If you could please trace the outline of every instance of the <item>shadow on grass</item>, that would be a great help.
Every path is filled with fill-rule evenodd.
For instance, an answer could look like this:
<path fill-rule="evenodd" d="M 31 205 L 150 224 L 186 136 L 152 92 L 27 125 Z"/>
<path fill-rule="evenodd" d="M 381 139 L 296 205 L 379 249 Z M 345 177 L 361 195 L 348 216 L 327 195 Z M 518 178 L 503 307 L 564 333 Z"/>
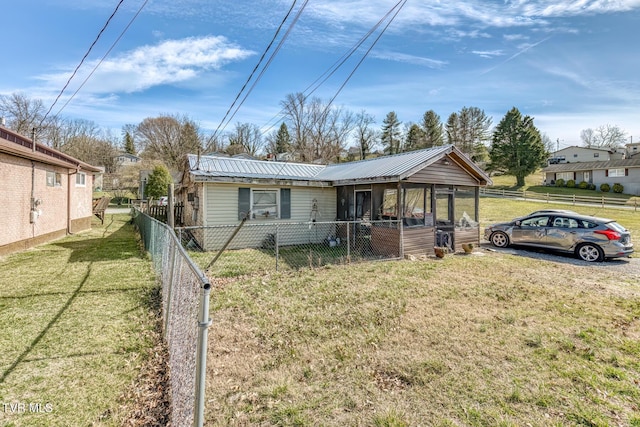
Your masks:
<path fill-rule="evenodd" d="M 99 238 L 60 241 L 53 244 L 72 251 L 68 261 L 71 262 L 85 262 L 116 261 L 143 257 L 135 237 L 135 231 L 133 226 L 127 222 L 118 220 L 112 215 L 109 222 L 105 221 L 103 237 Z M 108 229 L 117 227 L 113 232 Z"/>
<path fill-rule="evenodd" d="M 113 261 L 129 259 L 133 257 L 140 258 L 142 255 L 137 243 L 133 228 L 124 222 L 114 232 L 109 232 L 109 228 L 118 226 L 121 221 L 115 221 L 112 216 L 110 223 L 105 225 L 104 237 L 95 239 L 82 239 L 67 241 L 60 241 L 52 244 L 73 251 L 67 262 L 88 262 L 87 268 L 79 284 L 73 291 L 67 300 L 48 323 L 15 360 L 0 376 L 0 384 L 23 362 L 27 360 L 28 356 L 52 328 L 58 323 L 60 319 L 81 293 L 91 274 L 94 262 L 109 260 Z M 157 311 L 160 305 L 158 289 L 150 289 L 142 299 L 142 304 L 148 306 L 150 310 Z M 57 292 L 45 294 L 32 294 L 31 298 L 39 298 L 49 295 L 65 294 L 69 292 Z M 13 296 L 5 299 L 26 298 L 22 296 Z M 110 293 L 110 290 L 102 290 L 101 293 Z M 126 268 L 125 263 L 121 268 Z M 118 292 L 123 291 L 119 288 Z"/>

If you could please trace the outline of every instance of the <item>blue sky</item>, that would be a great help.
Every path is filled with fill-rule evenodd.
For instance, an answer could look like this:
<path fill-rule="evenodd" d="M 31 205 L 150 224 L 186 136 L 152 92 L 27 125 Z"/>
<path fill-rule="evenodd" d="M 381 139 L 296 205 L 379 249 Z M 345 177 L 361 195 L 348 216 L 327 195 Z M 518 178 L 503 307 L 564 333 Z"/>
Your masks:
<path fill-rule="evenodd" d="M 639 40 L 640 0 L 504 0 L 500 1 L 458 0 L 427 1 L 409 0 L 333 103 L 357 113 L 364 110 L 375 117 L 378 128 L 388 112 L 395 111 L 402 122 L 419 122 L 427 109 L 438 112 L 442 121 L 465 106 L 482 108 L 492 118 L 495 126 L 512 106 L 533 117 L 538 128 L 563 147 L 581 144 L 580 131 L 609 124 L 619 126 L 633 142 L 640 142 L 640 45 Z M 137 124 L 145 118 L 166 114 L 188 115 L 208 134 L 217 128 L 293 1 L 150 0 L 83 87 L 78 87 L 108 51 L 145 1 L 125 0 L 52 113 L 66 117 L 87 119 L 117 132 L 125 123 Z M 4 3 L 2 10 L 4 42 L 0 94 L 22 93 L 30 98 L 40 98 L 48 109 L 120 0 L 26 0 Z M 275 58 L 226 129 L 231 130 L 237 122 L 253 123 L 267 130 L 276 120 L 286 95 L 304 91 L 360 39 L 398 2 L 394 0 L 310 0 Z M 326 101 L 332 98 L 373 41 L 373 36 L 357 54 L 312 94 Z M 294 14 L 305 2 L 301 0 L 296 3 Z"/>

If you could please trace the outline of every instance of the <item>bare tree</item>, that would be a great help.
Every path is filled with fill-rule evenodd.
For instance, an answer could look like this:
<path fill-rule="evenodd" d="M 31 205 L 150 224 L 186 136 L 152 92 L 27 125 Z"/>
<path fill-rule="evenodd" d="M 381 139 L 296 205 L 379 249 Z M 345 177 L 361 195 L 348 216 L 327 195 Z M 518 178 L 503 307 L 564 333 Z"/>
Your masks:
<path fill-rule="evenodd" d="M 375 118 L 363 110 L 355 116 L 355 136 L 356 142 L 360 150 L 360 159 L 364 160 L 374 147 L 376 135 L 376 131 L 370 127 L 375 123 Z"/>
<path fill-rule="evenodd" d="M 600 126 L 594 130 L 590 128 L 581 131 L 581 138 L 583 142 L 583 145 L 589 148 L 599 148 L 614 149 L 618 148 L 624 144 L 627 137 L 625 132 L 617 126 L 608 124 Z"/>
<path fill-rule="evenodd" d="M 229 147 L 234 146 L 233 151 L 237 151 L 235 147 L 237 147 L 242 150 L 239 152 L 245 152 L 253 156 L 257 155 L 260 150 L 262 150 L 263 146 L 262 134 L 259 127 L 257 125 L 248 123 L 237 123 L 234 131 L 229 134 Z M 235 152 L 231 154 L 239 154 Z"/>
<path fill-rule="evenodd" d="M 140 145 L 145 155 L 152 159 L 162 160 L 171 170 L 178 170 L 184 160 L 185 155 L 189 153 L 197 153 L 201 148 L 201 143 L 202 137 L 196 124 L 185 116 L 181 116 L 164 115 L 154 118 L 146 118 L 137 126 L 135 134 L 136 140 Z"/>
<path fill-rule="evenodd" d="M 299 93 L 294 95 L 288 95 L 282 103 L 284 114 L 289 122 L 289 127 L 292 131 L 291 138 L 294 151 L 300 154 L 304 161 L 310 161 L 319 160 L 325 162 L 337 160 L 345 147 L 350 133 L 354 126 L 354 117 L 352 113 L 341 108 L 333 107 L 317 98 L 308 101 L 303 94 Z"/>
<path fill-rule="evenodd" d="M 6 119 L 8 128 L 26 137 L 31 138 L 33 129 L 36 129 L 36 136 L 40 141 L 42 129 L 39 125 L 45 113 L 45 108 L 41 99 L 31 99 L 20 93 L 14 93 L 10 95 L 0 95 L 0 115 Z"/>

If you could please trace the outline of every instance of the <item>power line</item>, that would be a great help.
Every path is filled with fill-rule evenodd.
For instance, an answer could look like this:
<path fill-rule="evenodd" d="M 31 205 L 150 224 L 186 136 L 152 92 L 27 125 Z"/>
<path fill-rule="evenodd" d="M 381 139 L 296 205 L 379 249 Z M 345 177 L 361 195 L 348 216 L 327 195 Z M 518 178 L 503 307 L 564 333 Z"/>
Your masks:
<path fill-rule="evenodd" d="M 39 128 L 47 117 L 64 92 L 72 80 L 75 76 L 77 72 L 84 62 L 97 42 L 117 12 L 124 0 L 120 0 L 116 7 L 96 37 L 83 57 L 80 62 L 71 75 L 51 106 L 47 112 L 43 117 L 38 126 Z"/>
<path fill-rule="evenodd" d="M 138 10 L 120 34 L 103 56 L 93 69 L 83 81 L 72 95 L 58 111 L 55 115 L 54 118 L 58 116 L 62 111 L 82 88 L 92 76 L 98 68 L 119 42 L 124 35 L 136 19 L 148 2 L 150 0 L 145 0 Z"/>
<path fill-rule="evenodd" d="M 336 94 L 332 98 L 327 107 L 329 107 L 359 67 L 369 53 L 404 6 L 407 0 L 399 0 L 379 21 L 346 52 L 322 74 L 303 91 L 304 101 L 310 96 L 323 84 L 331 77 L 343 66 L 364 43 L 388 18 L 392 14 L 394 10 L 398 9 L 391 19 L 362 58 L 343 83 Z M 263 131 L 263 135 L 275 126 L 279 117 L 283 115 L 284 109 L 283 109 L 267 122 L 267 126 L 270 122 L 275 121 L 267 129 Z"/>
<path fill-rule="evenodd" d="M 285 23 L 295 7 L 297 0 L 294 0 L 290 8 L 278 27 L 270 42 L 263 52 L 258 62 L 245 82 L 240 90 L 215 131 L 208 140 L 207 145 L 217 136 L 218 132 L 226 126 L 225 121 L 241 95 L 260 66 L 266 55 L 277 38 Z M 300 15 L 308 2 L 307 0 L 298 12 L 296 17 L 280 44 L 280 46 L 299 18 Z M 271 62 L 275 54 L 272 54 L 268 64 L 262 71 L 261 75 Z M 242 102 L 236 109 L 236 112 L 242 104 Z M 229 122 L 235 114 L 235 111 L 229 120 Z"/>

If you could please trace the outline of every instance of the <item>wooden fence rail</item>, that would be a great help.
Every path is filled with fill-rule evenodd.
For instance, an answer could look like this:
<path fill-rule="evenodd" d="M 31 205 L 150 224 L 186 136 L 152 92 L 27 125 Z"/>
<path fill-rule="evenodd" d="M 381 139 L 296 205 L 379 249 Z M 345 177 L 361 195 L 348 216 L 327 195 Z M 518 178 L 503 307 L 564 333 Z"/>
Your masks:
<path fill-rule="evenodd" d="M 629 199 L 623 198 L 616 198 L 600 196 L 564 195 L 560 194 L 542 193 L 526 191 L 480 188 L 480 196 L 494 197 L 515 198 L 526 200 L 535 200 L 544 201 L 548 203 L 555 202 L 576 205 L 582 204 L 591 205 L 599 205 L 603 207 L 617 207 L 638 210 L 638 199 L 634 197 Z"/>

